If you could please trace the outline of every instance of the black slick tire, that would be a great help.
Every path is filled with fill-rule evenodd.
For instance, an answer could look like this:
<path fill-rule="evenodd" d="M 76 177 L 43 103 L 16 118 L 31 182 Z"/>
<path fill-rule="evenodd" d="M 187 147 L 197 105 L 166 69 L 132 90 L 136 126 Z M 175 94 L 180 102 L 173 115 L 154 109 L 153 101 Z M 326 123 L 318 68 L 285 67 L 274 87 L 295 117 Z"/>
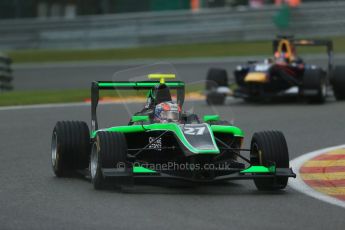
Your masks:
<path fill-rule="evenodd" d="M 334 70 L 333 75 L 331 79 L 331 82 L 335 98 L 339 101 L 345 100 L 345 66 L 336 66 Z"/>
<path fill-rule="evenodd" d="M 95 141 L 92 146 L 90 163 L 91 181 L 95 189 L 98 190 L 106 188 L 109 183 L 106 179 L 103 174 L 102 169 L 113 169 L 115 168 L 121 170 L 121 169 L 126 170 L 127 146 L 126 140 L 124 134 L 116 132 L 111 132 L 99 131 L 96 136 Z M 115 186 L 120 186 L 120 180 L 112 180 Z"/>
<path fill-rule="evenodd" d="M 87 169 L 89 164 L 90 150 L 90 136 L 88 127 L 86 123 L 81 121 L 59 121 L 55 125 L 52 136 L 51 151 L 51 155 L 52 167 L 54 172 L 56 176 L 61 177 L 70 175 L 72 171 L 82 169 Z"/>
<path fill-rule="evenodd" d="M 325 74 L 321 69 L 309 69 L 305 71 L 303 78 L 303 82 L 302 91 L 309 103 L 313 103 L 320 104 L 324 103 L 326 101 L 327 93 L 327 82 Z M 309 95 L 308 96 L 307 91 L 311 91 L 310 90 L 316 91 L 314 95 Z"/>
<path fill-rule="evenodd" d="M 263 132 L 258 132 L 254 134 L 251 143 L 251 152 L 250 157 L 252 165 L 262 165 L 267 166 L 271 164 L 271 163 L 275 164 L 276 168 L 289 168 L 289 157 L 287 144 L 284 136 L 281 132 L 277 131 L 265 131 Z M 253 180 L 258 190 L 278 190 L 283 189 L 287 186 L 288 178 L 284 177 L 277 177 L 275 178 L 257 178 Z"/>

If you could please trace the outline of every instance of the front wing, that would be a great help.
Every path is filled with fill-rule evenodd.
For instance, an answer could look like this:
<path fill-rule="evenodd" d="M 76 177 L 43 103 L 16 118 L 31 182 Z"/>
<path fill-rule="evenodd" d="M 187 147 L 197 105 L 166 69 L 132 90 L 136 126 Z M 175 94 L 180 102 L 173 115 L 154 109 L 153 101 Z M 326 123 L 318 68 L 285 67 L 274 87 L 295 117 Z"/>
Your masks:
<path fill-rule="evenodd" d="M 240 180 L 262 178 L 293 177 L 295 179 L 296 175 L 291 168 L 274 168 L 272 171 L 272 167 L 256 166 L 252 166 L 244 170 L 238 171 L 237 169 L 229 170 L 227 174 L 210 178 L 200 178 L 185 176 L 177 176 L 170 174 L 162 172 L 158 172 L 151 170 L 147 169 L 143 169 L 128 171 L 124 169 L 115 169 L 117 168 L 109 169 L 102 169 L 103 175 L 104 177 L 109 179 L 114 178 L 133 178 L 152 179 L 156 178 L 167 179 L 182 180 L 192 182 L 203 182 L 201 183 L 210 182 L 222 181 L 233 180 Z"/>

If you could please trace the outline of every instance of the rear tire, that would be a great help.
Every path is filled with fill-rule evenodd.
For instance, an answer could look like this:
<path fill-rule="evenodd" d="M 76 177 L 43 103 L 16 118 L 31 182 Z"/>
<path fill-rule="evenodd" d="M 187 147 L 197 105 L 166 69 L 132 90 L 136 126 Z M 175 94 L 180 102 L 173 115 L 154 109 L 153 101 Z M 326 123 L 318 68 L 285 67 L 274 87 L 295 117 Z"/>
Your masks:
<path fill-rule="evenodd" d="M 333 74 L 331 81 L 335 98 L 337 99 L 335 100 L 345 100 L 345 66 L 336 66 L 334 71 Z"/>
<path fill-rule="evenodd" d="M 228 78 L 226 70 L 223 69 L 211 68 L 208 72 L 206 80 L 206 89 L 207 93 L 206 97 L 206 101 L 208 105 L 212 105 L 212 104 L 216 105 L 220 105 L 224 104 L 226 98 L 226 94 L 224 93 L 218 93 L 217 90 L 218 87 L 228 87 Z"/>
<path fill-rule="evenodd" d="M 90 136 L 88 127 L 86 123 L 81 121 L 59 121 L 55 126 L 53 131 L 52 138 L 51 150 L 52 166 L 55 175 L 59 177 L 63 177 L 69 175 L 71 171 L 80 169 L 84 169 L 88 167 L 90 154 Z"/>
<path fill-rule="evenodd" d="M 102 169 L 111 168 L 126 169 L 125 163 L 127 156 L 127 145 L 126 140 L 124 134 L 115 132 L 107 132 L 101 131 L 97 133 L 95 142 L 93 144 L 91 154 L 90 164 L 91 180 L 93 185 L 96 190 L 104 189 L 108 184 L 104 176 L 103 177 Z M 121 186 L 120 180 L 114 180 L 114 185 Z"/>
<path fill-rule="evenodd" d="M 304 91 L 313 90 L 317 91 L 315 95 L 305 95 L 305 96 L 310 103 L 318 103 L 320 104 L 325 102 L 326 101 L 327 93 L 327 80 L 324 72 L 320 69 L 309 69 L 305 71 L 303 78 L 303 82 L 302 91 L 304 95 Z"/>
<path fill-rule="evenodd" d="M 250 156 L 252 165 L 261 165 L 268 166 L 270 162 L 275 163 L 277 168 L 289 168 L 289 157 L 287 144 L 284 136 L 281 132 L 277 131 L 266 131 L 262 132 L 254 133 L 251 143 L 251 152 Z M 284 177 L 277 177 L 273 178 L 261 179 L 263 178 L 254 179 L 254 182 L 258 190 L 278 190 L 283 189 L 287 186 L 288 178 Z"/>

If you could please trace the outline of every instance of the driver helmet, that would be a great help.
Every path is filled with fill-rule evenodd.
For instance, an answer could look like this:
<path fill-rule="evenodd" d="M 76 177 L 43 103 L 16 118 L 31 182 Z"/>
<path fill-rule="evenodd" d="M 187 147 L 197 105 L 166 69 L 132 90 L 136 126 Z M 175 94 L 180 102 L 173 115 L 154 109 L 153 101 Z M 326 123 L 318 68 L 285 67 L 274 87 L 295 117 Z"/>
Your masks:
<path fill-rule="evenodd" d="M 154 113 L 154 120 L 157 122 L 163 123 L 174 122 L 178 122 L 180 118 L 181 109 L 179 105 L 178 104 L 171 101 L 167 102 L 163 102 L 157 105 L 156 105 Z"/>
<path fill-rule="evenodd" d="M 277 62 L 280 62 L 285 63 L 289 62 L 289 58 L 290 58 L 288 54 L 289 53 L 283 52 L 276 52 L 275 54 L 275 58 Z"/>

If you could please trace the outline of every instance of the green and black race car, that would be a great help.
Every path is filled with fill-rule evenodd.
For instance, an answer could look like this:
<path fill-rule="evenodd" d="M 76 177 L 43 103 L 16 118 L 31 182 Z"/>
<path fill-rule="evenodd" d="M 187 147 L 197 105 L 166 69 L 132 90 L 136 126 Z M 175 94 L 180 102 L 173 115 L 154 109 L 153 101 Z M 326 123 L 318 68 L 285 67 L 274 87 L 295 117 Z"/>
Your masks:
<path fill-rule="evenodd" d="M 116 82 L 110 82 L 101 81 L 92 83 L 91 96 L 91 133 L 86 122 L 78 121 L 59 121 L 55 126 L 52 137 L 51 154 L 53 171 L 57 177 L 73 176 L 75 172 L 79 172 L 90 179 L 95 189 L 105 189 L 109 184 L 118 186 L 135 184 L 137 180 L 145 179 L 154 180 L 158 178 L 165 179 L 182 180 L 195 184 L 218 181 L 242 179 L 253 179 L 257 188 L 261 190 L 277 190 L 285 188 L 289 177 L 296 177 L 289 165 L 288 147 L 283 134 L 278 131 L 267 131 L 255 133 L 251 139 L 251 149 L 242 149 L 244 134 L 242 130 L 225 121 L 221 121 L 218 115 L 205 115 L 202 120 L 195 114 L 185 112 L 181 109 L 184 103 L 184 96 L 185 84 L 180 81 L 173 81 L 165 82 L 165 78 L 174 78 L 173 74 L 151 74 L 150 78 L 157 78 L 161 80 L 129 82 L 120 81 Z M 128 124 L 99 129 L 98 125 L 96 111 L 99 99 L 99 90 L 148 90 L 148 103 L 143 110 L 132 116 Z M 176 103 L 172 102 L 170 90 L 177 90 Z M 243 156 L 242 152 L 249 152 L 248 157 Z M 161 116 L 157 116 L 157 110 Z"/>

